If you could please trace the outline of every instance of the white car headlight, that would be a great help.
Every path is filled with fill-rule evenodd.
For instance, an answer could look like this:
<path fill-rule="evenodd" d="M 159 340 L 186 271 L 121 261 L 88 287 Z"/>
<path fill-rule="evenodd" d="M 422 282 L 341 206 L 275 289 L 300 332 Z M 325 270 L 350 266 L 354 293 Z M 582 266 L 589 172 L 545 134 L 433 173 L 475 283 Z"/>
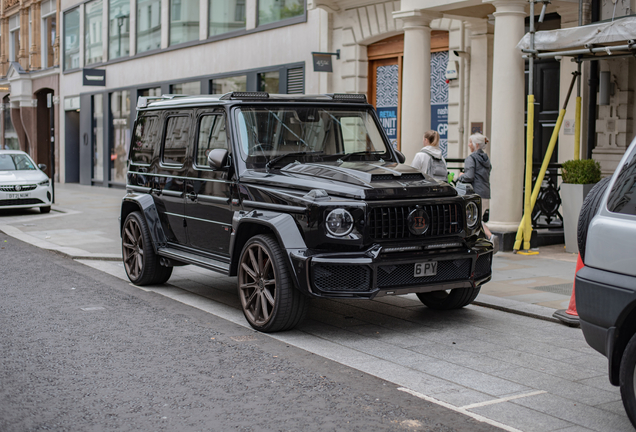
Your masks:
<path fill-rule="evenodd" d="M 344 236 L 348 234 L 353 230 L 354 224 L 354 220 L 351 214 L 347 210 L 343 209 L 335 209 L 329 213 L 326 219 L 326 228 L 329 233 L 335 236 L 340 237 Z"/>
<path fill-rule="evenodd" d="M 479 210 L 477 205 L 473 202 L 469 202 L 466 207 L 466 219 L 468 228 L 472 229 L 475 228 L 479 220 Z"/>
<path fill-rule="evenodd" d="M 47 180 L 39 182 L 38 185 L 40 186 L 44 186 L 46 187 L 50 185 L 50 181 L 48 178 Z"/>

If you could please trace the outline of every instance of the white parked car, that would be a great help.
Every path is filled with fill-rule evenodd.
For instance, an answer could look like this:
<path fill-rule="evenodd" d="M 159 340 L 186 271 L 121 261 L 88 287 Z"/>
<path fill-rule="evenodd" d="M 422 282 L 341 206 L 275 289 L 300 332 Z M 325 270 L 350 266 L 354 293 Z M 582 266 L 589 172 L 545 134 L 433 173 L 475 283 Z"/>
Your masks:
<path fill-rule="evenodd" d="M 39 207 L 42 213 L 48 213 L 51 209 L 52 192 L 50 179 L 43 171 L 47 167 L 41 163 L 38 167 L 26 152 L 16 150 L 0 150 L 0 210 L 9 209 Z"/>

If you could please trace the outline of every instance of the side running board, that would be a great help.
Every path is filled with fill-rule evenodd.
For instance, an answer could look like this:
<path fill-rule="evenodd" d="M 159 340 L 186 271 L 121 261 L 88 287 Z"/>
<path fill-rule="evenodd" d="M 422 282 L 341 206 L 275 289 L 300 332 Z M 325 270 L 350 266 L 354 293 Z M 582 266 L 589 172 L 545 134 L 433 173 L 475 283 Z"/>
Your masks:
<path fill-rule="evenodd" d="M 173 248 L 167 247 L 158 249 L 157 254 L 163 257 L 168 258 L 202 267 L 227 275 L 229 272 L 230 264 L 226 262 L 221 261 L 180 250 Z"/>

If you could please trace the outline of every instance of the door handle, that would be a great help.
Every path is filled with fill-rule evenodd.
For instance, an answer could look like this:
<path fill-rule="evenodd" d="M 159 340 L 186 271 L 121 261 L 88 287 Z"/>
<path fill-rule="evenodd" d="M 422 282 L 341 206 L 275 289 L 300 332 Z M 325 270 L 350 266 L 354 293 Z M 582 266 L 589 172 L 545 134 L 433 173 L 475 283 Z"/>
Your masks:
<path fill-rule="evenodd" d="M 193 192 L 191 192 L 186 196 L 192 201 L 196 201 L 197 199 L 197 194 Z"/>

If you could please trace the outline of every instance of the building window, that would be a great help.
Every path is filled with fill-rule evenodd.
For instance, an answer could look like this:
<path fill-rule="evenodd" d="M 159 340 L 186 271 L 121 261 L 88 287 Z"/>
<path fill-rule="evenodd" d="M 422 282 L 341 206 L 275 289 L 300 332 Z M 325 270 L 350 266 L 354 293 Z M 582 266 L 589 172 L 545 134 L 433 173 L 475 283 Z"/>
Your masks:
<path fill-rule="evenodd" d="M 278 70 L 271 72 L 267 72 L 258 74 L 258 91 L 261 91 L 275 94 L 280 92 L 279 87 L 280 79 Z"/>
<path fill-rule="evenodd" d="M 143 89 L 138 91 L 138 95 L 144 97 L 160 97 L 161 95 L 161 87 L 156 87 L 158 88 L 153 88 Z"/>
<path fill-rule="evenodd" d="M 80 18 L 79 9 L 77 8 L 64 14 L 64 70 L 68 70 L 78 68 L 80 67 L 79 61 L 80 23 Z"/>
<path fill-rule="evenodd" d="M 262 25 L 300 16 L 304 15 L 304 0 L 258 0 L 258 24 Z"/>
<path fill-rule="evenodd" d="M 52 15 L 47 17 L 43 18 L 43 24 L 42 29 L 44 34 L 43 37 L 43 68 L 54 67 L 54 46 L 56 35 L 56 15 Z"/>
<path fill-rule="evenodd" d="M 109 0 L 109 58 L 110 60 L 129 55 L 129 51 L 130 19 L 130 4 L 129 0 Z"/>
<path fill-rule="evenodd" d="M 247 91 L 247 76 L 237 76 L 235 77 L 231 77 L 215 79 L 211 81 L 210 85 L 211 94 L 223 94 L 236 91 L 238 92 L 243 91 Z"/>
<path fill-rule="evenodd" d="M 93 173 L 92 177 L 93 181 L 99 182 L 103 181 L 104 148 L 103 146 L 104 126 L 103 103 L 103 94 L 96 94 L 92 96 L 92 142 L 93 164 Z"/>
<path fill-rule="evenodd" d="M 182 83 L 171 85 L 170 90 L 170 94 L 197 95 L 201 93 L 201 85 L 199 81 L 191 82 Z"/>
<path fill-rule="evenodd" d="M 137 5 L 137 51 L 138 53 L 161 48 L 161 0 L 138 0 Z"/>
<path fill-rule="evenodd" d="M 15 150 L 20 150 L 20 147 L 17 134 L 12 122 L 10 114 L 10 103 L 8 95 L 3 98 L 2 103 L 2 109 L 4 124 L 3 132 L 4 144 L 4 149 Z"/>
<path fill-rule="evenodd" d="M 199 0 L 170 0 L 170 45 L 174 45 L 199 39 Z"/>
<path fill-rule="evenodd" d="M 112 122 L 112 135 L 110 149 L 110 179 L 114 182 L 124 184 L 126 183 L 127 167 L 126 165 L 128 157 L 130 137 L 130 129 L 129 125 L 130 119 L 130 90 L 111 92 L 110 106 Z"/>
<path fill-rule="evenodd" d="M 245 10 L 245 0 L 209 0 L 209 36 L 214 36 L 225 33 L 238 30 L 244 30 L 246 25 Z"/>
<path fill-rule="evenodd" d="M 20 46 L 20 27 L 19 12 L 9 18 L 9 61 L 12 62 L 18 61 L 19 52 Z"/>
<path fill-rule="evenodd" d="M 102 62 L 103 58 L 102 33 L 103 9 L 103 0 L 94 0 L 85 4 L 85 16 L 84 20 L 85 26 L 84 30 L 85 42 L 85 65 L 88 65 Z"/>

